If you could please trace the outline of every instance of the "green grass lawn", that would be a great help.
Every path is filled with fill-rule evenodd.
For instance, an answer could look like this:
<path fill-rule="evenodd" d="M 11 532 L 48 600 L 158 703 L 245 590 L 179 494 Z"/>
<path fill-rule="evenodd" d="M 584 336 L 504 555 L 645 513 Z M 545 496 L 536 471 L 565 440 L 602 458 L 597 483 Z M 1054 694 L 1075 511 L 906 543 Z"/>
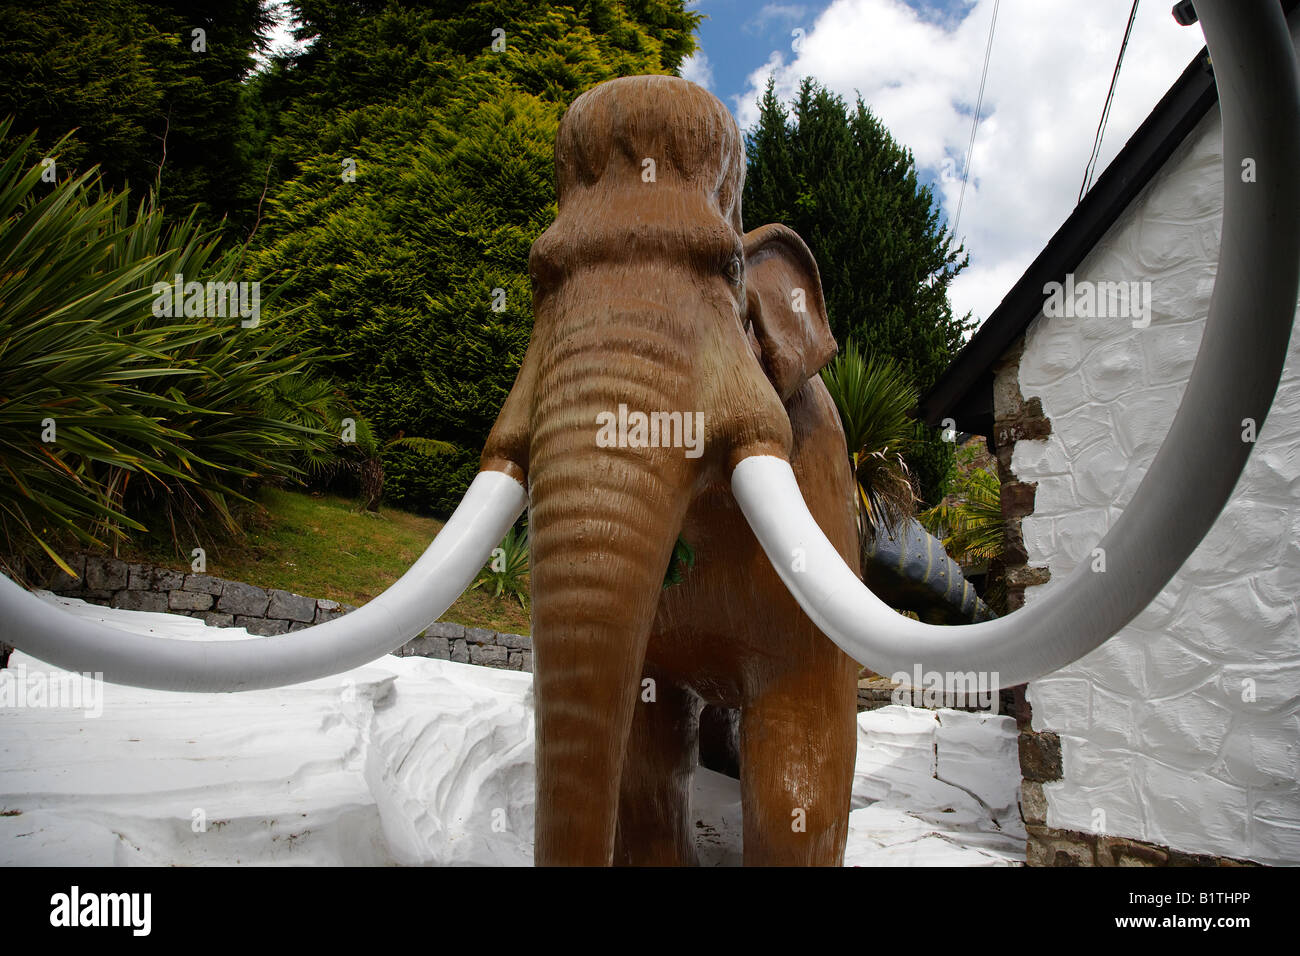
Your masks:
<path fill-rule="evenodd" d="M 247 537 L 240 541 L 205 544 L 208 575 L 360 606 L 387 588 L 413 564 L 444 524 L 440 521 L 385 507 L 378 516 L 356 512 L 354 500 L 331 496 L 320 496 L 267 488 L 259 498 L 266 511 L 246 517 Z M 466 591 L 443 616 L 442 620 L 511 633 L 529 634 L 529 614 L 513 599 L 497 599 L 482 590 Z M 178 558 L 170 542 L 142 539 L 120 549 L 121 558 L 189 571 L 189 560 Z"/>

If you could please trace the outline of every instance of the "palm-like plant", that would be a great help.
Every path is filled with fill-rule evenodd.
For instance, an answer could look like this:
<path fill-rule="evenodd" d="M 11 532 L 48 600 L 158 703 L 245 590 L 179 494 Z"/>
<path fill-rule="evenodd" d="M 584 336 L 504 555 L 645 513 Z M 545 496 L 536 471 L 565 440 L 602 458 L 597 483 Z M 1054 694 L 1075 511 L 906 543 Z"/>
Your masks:
<path fill-rule="evenodd" d="M 916 493 L 910 473 L 902 454 L 915 435 L 915 427 L 909 413 L 916 406 L 917 394 L 904 373 L 888 358 L 876 356 L 865 358 L 851 339 L 839 354 L 820 374 L 839 412 L 854 473 L 856 477 L 860 532 L 864 534 L 879 528 L 893 529 L 900 520 L 911 516 L 916 502 Z"/>
<path fill-rule="evenodd" d="M 982 467 L 974 467 L 957 475 L 949 496 L 954 501 L 940 504 L 919 514 L 918 519 L 927 530 L 942 539 L 944 547 L 954 559 L 963 564 L 982 564 L 1000 557 L 1004 544 L 1004 524 L 1000 499 L 1000 484 L 997 475 Z"/>
<path fill-rule="evenodd" d="M 288 421 L 268 411 L 266 399 L 275 384 L 309 374 L 314 357 L 280 329 L 242 328 L 237 320 L 153 316 L 154 284 L 182 273 L 188 281 L 236 281 L 239 267 L 235 254 L 219 252 L 216 235 L 202 232 L 193 216 L 170 228 L 150 198 L 132 210 L 124 196 L 102 192 L 91 172 L 63 182 L 45 183 L 40 165 L 24 169 L 22 160 L 33 139 L 28 135 L 0 163 L 0 565 L 14 577 L 24 578 L 37 550 L 71 573 L 58 551 L 69 539 L 94 546 L 117 541 L 160 512 L 175 530 L 177 514 L 200 515 L 238 531 L 229 507 L 231 499 L 245 498 L 256 480 L 294 474 L 293 454 L 329 437 L 312 423 Z M 12 123 L 0 120 L 0 142 Z"/>
<path fill-rule="evenodd" d="M 491 589 L 494 597 L 506 596 L 515 598 L 526 609 L 529 590 L 529 547 L 526 523 L 522 528 L 512 527 L 471 586 L 471 590 L 486 586 Z"/>

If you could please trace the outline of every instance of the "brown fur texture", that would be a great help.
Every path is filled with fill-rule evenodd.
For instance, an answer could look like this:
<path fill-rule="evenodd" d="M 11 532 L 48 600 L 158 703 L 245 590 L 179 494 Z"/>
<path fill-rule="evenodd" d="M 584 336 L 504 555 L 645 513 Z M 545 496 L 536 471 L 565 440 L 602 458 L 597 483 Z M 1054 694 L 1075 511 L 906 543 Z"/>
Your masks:
<path fill-rule="evenodd" d="M 838 865 L 844 854 L 854 758 L 856 664 L 819 632 L 784 589 L 729 492 L 729 473 L 739 460 L 757 453 L 789 459 L 813 515 L 852 568 L 858 568 L 852 480 L 836 409 L 816 373 L 834 352 L 815 262 L 799 237 L 781 225 L 742 233 L 740 202 L 745 162 L 740 133 L 726 108 L 707 91 L 675 77 L 651 76 L 611 80 L 580 96 L 567 111 L 557 138 L 558 217 L 531 250 L 535 329 L 521 371 L 483 452 L 483 466 L 527 480 L 530 502 L 537 745 L 537 864 L 683 864 L 695 861 L 689 799 L 702 701 L 740 708 L 745 863 Z M 601 447 L 599 416 L 617 414 L 620 404 L 632 412 L 703 414 L 704 442 L 698 458 L 679 447 Z M 663 576 L 679 534 L 697 554 L 681 585 L 663 591 Z"/>

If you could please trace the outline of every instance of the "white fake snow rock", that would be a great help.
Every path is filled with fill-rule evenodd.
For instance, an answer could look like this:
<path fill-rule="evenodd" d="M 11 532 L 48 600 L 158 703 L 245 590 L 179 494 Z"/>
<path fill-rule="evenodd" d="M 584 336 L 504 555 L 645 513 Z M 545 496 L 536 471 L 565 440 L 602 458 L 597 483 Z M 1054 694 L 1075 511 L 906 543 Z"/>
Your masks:
<path fill-rule="evenodd" d="M 103 684 L 102 716 L 88 718 L 82 710 L 7 706 L 0 708 L 0 865 L 531 865 L 534 793 L 532 679 L 530 674 L 428 659 L 386 657 L 342 675 L 279 689 L 226 695 L 161 692 Z M 1018 809 L 1019 772 L 1014 721 L 1009 717 L 891 706 L 861 715 L 846 865 L 1014 865 L 1023 862 L 1025 834 Z M 693 802 L 702 865 L 740 864 L 741 814 L 738 782 L 700 767 Z M 42 593 L 67 612 L 131 631 L 187 640 L 245 638 L 245 630 L 209 628 L 196 618 L 110 609 Z M 57 673 L 17 650 L 9 662 L 15 673 Z"/>

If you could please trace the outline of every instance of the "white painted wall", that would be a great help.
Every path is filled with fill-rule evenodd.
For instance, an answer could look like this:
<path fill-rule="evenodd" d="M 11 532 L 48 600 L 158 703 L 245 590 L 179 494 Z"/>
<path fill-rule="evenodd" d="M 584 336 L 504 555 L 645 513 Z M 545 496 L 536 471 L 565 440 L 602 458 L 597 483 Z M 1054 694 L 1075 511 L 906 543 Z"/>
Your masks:
<path fill-rule="evenodd" d="M 1057 731 L 1063 740 L 1064 781 L 1045 785 L 1049 826 L 1137 838 L 1187 851 L 1247 858 L 1267 863 L 1300 863 L 1300 435 L 1300 335 L 1294 335 L 1280 390 L 1232 501 L 1182 571 L 1134 623 L 1087 658 L 1029 686 L 1034 729 Z M 1131 497 L 1172 421 L 1200 342 L 1217 262 L 1222 205 L 1221 124 L 1216 106 L 1075 272 L 1076 281 L 1152 281 L 1151 327 L 1135 330 L 1128 319 L 1037 318 L 1029 327 L 1019 380 L 1024 397 L 1039 397 L 1054 432 L 1047 440 L 1018 442 L 1011 467 L 1020 480 L 1038 482 L 1034 514 L 1022 523 L 1030 565 L 1051 567 L 1052 582 L 1027 590 L 1027 604 L 1041 600 L 1091 551 Z M 1246 700 L 1245 681 L 1254 681 L 1256 700 Z M 1299 176 L 1300 170 L 1259 172 Z"/>

